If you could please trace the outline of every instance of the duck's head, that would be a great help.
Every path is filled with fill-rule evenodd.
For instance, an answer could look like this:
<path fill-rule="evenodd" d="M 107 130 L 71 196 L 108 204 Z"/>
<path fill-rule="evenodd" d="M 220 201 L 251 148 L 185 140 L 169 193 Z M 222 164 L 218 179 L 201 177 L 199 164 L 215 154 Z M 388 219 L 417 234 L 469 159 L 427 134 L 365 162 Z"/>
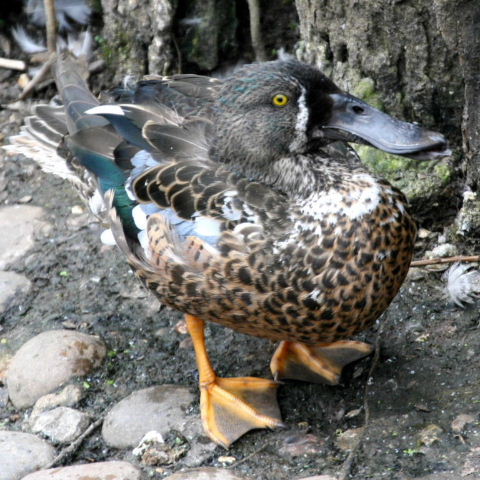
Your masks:
<path fill-rule="evenodd" d="M 331 141 L 341 140 L 367 144 L 390 153 L 423 159 L 448 154 L 446 140 L 441 134 L 427 130 L 415 124 L 400 121 L 378 110 L 359 99 L 344 92 L 316 68 L 293 60 L 246 65 L 224 81 L 216 103 L 214 121 L 216 130 L 213 151 L 221 160 L 231 162 L 248 159 L 252 162 L 267 162 L 296 153 L 308 153 Z"/>

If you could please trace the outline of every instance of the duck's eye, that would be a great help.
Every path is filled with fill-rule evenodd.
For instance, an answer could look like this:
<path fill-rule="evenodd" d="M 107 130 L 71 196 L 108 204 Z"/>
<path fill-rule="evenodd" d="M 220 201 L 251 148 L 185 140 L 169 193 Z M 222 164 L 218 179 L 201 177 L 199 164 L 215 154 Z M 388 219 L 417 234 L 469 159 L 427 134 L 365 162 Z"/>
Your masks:
<path fill-rule="evenodd" d="M 272 101 L 273 105 L 280 107 L 282 107 L 288 104 L 289 102 L 289 98 L 287 95 L 283 94 L 277 94 L 273 96 Z"/>

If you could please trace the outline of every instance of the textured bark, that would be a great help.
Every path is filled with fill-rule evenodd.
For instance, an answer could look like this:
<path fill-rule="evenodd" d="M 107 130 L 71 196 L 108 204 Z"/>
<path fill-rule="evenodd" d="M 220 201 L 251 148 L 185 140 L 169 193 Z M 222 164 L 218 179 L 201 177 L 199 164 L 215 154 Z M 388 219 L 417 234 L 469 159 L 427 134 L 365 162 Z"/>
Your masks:
<path fill-rule="evenodd" d="M 462 163 L 466 166 L 468 183 L 474 188 L 478 184 L 480 173 L 480 43 L 480 3 L 476 0 L 419 0 L 411 1 L 373 0 L 368 2 L 355 0 L 296 0 L 302 39 L 298 54 L 308 61 L 318 64 L 344 88 L 352 91 L 366 79 L 373 82 L 375 94 L 388 110 L 414 121 L 419 121 L 445 133 L 459 153 L 464 153 Z"/>
<path fill-rule="evenodd" d="M 104 26 L 102 37 L 98 39 L 104 57 L 108 64 L 111 71 L 115 72 L 115 80 L 119 81 L 127 74 L 142 74 L 152 72 L 162 74 L 168 71 L 172 57 L 171 37 L 172 15 L 172 6 L 169 0 L 102 0 Z"/>

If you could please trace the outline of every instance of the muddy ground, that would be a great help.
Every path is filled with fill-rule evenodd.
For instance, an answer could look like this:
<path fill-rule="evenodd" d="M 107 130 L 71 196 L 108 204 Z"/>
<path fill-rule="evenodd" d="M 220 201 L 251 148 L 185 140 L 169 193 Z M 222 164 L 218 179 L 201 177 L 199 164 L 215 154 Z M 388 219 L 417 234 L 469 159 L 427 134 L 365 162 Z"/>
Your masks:
<path fill-rule="evenodd" d="M 442 292 L 441 273 L 412 269 L 410 277 L 389 309 L 382 317 L 383 330 L 378 338 L 378 325 L 361 338 L 380 345 L 380 355 L 369 377 L 373 359 L 369 358 L 348 369 L 342 385 L 335 387 L 297 383 L 286 384 L 279 389 L 279 402 L 286 426 L 285 430 L 251 432 L 234 444 L 227 454 L 237 458 L 231 469 L 246 478 L 262 480 L 288 480 L 316 474 L 340 474 L 348 455 L 345 432 L 365 426 L 365 404 L 371 415 L 351 466 L 351 479 L 480 479 L 480 370 L 479 366 L 480 338 L 478 306 L 463 310 L 451 305 Z M 67 328 L 101 336 L 110 350 L 109 358 L 95 374 L 77 382 L 89 387 L 80 408 L 96 418 L 103 416 L 112 405 L 133 391 L 153 385 L 169 383 L 187 385 L 196 392 L 197 373 L 192 349 L 187 336 L 176 328 L 182 315 L 162 306 L 138 285 L 118 251 L 101 245 L 99 238 L 102 228 L 87 214 L 72 214 L 72 206 L 81 204 L 72 188 L 61 180 L 45 174 L 28 160 L 12 161 L 0 153 L 0 167 L 7 179 L 0 194 L 0 204 L 14 204 L 31 195 L 31 204 L 43 207 L 54 228 L 48 238 L 39 237 L 33 250 L 11 269 L 27 276 L 32 281 L 32 289 L 24 298 L 17 298 L 0 319 L 0 348 L 14 353 L 26 340 L 45 330 Z M 249 375 L 270 377 L 269 362 L 275 346 L 267 341 L 239 334 L 219 326 L 211 325 L 208 330 L 209 350 L 221 376 Z M 131 459 L 130 452 L 107 448 L 97 429 L 77 451 L 65 459 L 64 465 L 112 459 Z M 9 404 L 0 414 L 0 425 L 10 430 L 21 430 L 24 415 Z M 7 136 L 18 129 L 21 114 L 3 109 L 0 113 L 1 132 Z M 471 414 L 475 420 L 460 431 L 452 431 L 452 422 L 461 414 Z M 204 463 L 210 466 L 221 466 L 217 458 L 227 453 L 219 446 Z M 181 462 L 161 473 L 145 469 L 154 478 L 161 478 L 183 466 Z M 297 457 L 291 453 L 299 444 L 307 452 Z M 307 434 L 313 434 L 318 441 L 306 445 Z M 416 255 L 421 257 L 423 244 Z M 193 409 L 198 414 L 198 401 Z"/>

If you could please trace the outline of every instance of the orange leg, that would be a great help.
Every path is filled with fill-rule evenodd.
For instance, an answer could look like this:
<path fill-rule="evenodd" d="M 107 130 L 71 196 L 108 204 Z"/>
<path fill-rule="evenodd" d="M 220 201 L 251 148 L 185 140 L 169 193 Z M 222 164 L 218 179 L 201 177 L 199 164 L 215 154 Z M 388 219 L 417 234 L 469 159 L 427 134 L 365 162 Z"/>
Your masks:
<path fill-rule="evenodd" d="M 206 349 L 204 331 L 204 321 L 191 315 L 186 315 L 187 326 L 193 341 L 199 373 L 201 398 L 200 406 L 203 425 L 206 432 L 213 441 L 227 448 L 236 440 L 249 430 L 256 428 L 272 428 L 282 426 L 279 409 L 276 399 L 276 391 L 279 384 L 270 380 L 252 377 L 226 378 L 221 378 L 217 376 L 212 366 Z"/>
<path fill-rule="evenodd" d="M 370 354 L 373 349 L 371 345 L 357 341 L 339 341 L 327 344 L 313 345 L 285 341 L 280 343 L 272 358 L 270 366 L 275 380 L 290 379 L 305 381 L 313 383 L 325 383 L 333 385 L 338 384 L 342 369 L 346 365 Z"/>

